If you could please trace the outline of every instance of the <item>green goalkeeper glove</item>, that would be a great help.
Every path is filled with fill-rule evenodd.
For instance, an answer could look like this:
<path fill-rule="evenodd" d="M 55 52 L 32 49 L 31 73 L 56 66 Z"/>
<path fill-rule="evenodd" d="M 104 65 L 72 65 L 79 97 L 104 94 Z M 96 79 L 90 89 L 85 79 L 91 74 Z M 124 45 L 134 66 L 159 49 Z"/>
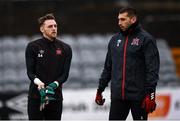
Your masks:
<path fill-rule="evenodd" d="M 45 88 L 41 88 L 39 91 L 40 95 L 40 111 L 42 111 L 44 109 L 47 102 L 46 97 Z"/>
<path fill-rule="evenodd" d="M 54 82 L 52 83 L 50 83 L 46 88 L 46 94 L 54 95 L 55 94 L 54 90 L 59 86 Z"/>
<path fill-rule="evenodd" d="M 50 95 L 51 94 L 46 94 L 46 90 L 48 89 L 43 88 L 39 90 L 41 98 L 40 96 L 40 111 L 42 111 L 45 107 L 48 103 L 49 105 L 49 101 L 52 100 L 57 100 Z"/>

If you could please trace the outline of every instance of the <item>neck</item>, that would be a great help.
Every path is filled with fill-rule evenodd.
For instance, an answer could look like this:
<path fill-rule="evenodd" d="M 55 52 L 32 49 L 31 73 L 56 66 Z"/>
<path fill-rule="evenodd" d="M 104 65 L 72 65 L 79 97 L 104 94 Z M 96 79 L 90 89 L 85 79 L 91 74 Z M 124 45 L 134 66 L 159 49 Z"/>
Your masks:
<path fill-rule="evenodd" d="M 45 35 L 43 35 L 44 37 L 45 38 L 49 40 L 50 41 L 54 41 L 55 38 L 51 38 Z"/>
<path fill-rule="evenodd" d="M 125 31 L 120 30 L 124 35 L 128 35 L 130 31 L 131 31 L 138 25 L 138 21 L 137 21 L 133 24 Z"/>

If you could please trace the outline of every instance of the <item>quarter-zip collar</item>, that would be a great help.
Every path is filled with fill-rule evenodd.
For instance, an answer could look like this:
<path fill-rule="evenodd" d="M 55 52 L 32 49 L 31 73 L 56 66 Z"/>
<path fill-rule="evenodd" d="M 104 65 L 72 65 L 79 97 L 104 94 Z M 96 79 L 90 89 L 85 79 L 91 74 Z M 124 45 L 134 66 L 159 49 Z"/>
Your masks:
<path fill-rule="evenodd" d="M 136 22 L 129 27 L 126 31 L 122 31 L 120 28 L 120 34 L 121 32 L 123 36 L 127 36 L 131 33 L 135 33 L 139 31 L 141 27 L 141 26 L 138 21 Z"/>
<path fill-rule="evenodd" d="M 52 41 L 44 37 L 43 36 L 43 41 L 48 44 L 52 44 L 56 42 L 57 41 L 55 37 L 53 41 Z"/>

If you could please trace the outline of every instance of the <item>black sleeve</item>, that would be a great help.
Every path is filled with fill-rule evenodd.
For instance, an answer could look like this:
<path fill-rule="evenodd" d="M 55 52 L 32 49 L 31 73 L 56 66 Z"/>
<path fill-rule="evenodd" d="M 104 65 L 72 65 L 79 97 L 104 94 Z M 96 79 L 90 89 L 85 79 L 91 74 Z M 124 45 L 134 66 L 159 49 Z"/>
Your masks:
<path fill-rule="evenodd" d="M 69 75 L 70 66 L 71 64 L 72 54 L 72 50 L 70 46 L 67 46 L 65 49 L 66 56 L 65 63 L 63 67 L 63 74 L 60 76 L 59 76 L 57 80 L 59 83 L 60 84 L 64 83 L 67 79 Z"/>
<path fill-rule="evenodd" d="M 33 43 L 29 43 L 26 48 L 25 55 L 26 62 L 27 74 L 30 80 L 32 81 L 36 78 L 35 69 L 35 54 L 33 50 L 34 50 L 32 44 Z"/>
<path fill-rule="evenodd" d="M 146 76 L 145 88 L 147 93 L 154 91 L 152 92 L 154 92 L 156 88 L 157 83 L 159 79 L 159 75 L 160 61 L 158 49 L 156 44 L 156 40 L 153 38 L 147 38 L 145 41 L 144 48 L 143 46 L 144 57 L 145 55 Z"/>
<path fill-rule="evenodd" d="M 99 84 L 98 89 L 100 92 L 103 92 L 106 87 L 107 87 L 109 82 L 111 79 L 111 72 L 112 64 L 111 55 L 110 42 L 108 45 L 108 53 L 107 51 L 105 62 L 103 71 L 99 80 Z"/>

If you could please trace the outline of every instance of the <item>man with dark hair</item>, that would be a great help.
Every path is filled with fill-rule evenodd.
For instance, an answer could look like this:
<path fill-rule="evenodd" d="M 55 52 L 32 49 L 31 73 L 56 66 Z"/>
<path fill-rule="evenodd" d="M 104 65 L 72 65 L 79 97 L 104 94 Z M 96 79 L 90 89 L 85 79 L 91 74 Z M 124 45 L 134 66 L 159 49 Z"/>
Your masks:
<path fill-rule="evenodd" d="M 62 108 L 62 84 L 67 80 L 69 73 L 70 66 L 72 57 L 72 52 L 71 47 L 67 44 L 57 39 L 56 40 L 57 34 L 57 24 L 55 18 L 52 14 L 46 14 L 46 15 L 38 19 L 39 24 L 40 26 L 40 30 L 41 32 L 43 37 L 34 41 L 30 42 L 27 46 L 25 55 L 26 59 L 27 74 L 29 78 L 31 81 L 28 94 L 28 116 L 30 120 L 61 120 Z"/>
<path fill-rule="evenodd" d="M 102 105 L 106 101 L 103 98 L 102 93 L 108 85 L 111 79 L 111 105 L 110 109 L 109 120 L 126 120 L 130 110 L 132 114 L 134 120 L 148 120 L 148 114 L 154 111 L 156 107 L 155 96 L 156 89 L 157 83 L 159 79 L 159 70 L 160 64 L 158 48 L 157 49 L 156 41 L 149 33 L 142 29 L 141 25 L 139 24 L 137 14 L 135 9 L 130 7 L 125 7 L 120 10 L 118 17 L 118 23 L 120 28 L 120 32 L 114 35 L 111 39 L 108 45 L 108 51 L 107 53 L 103 71 L 99 80 L 99 84 L 96 95 L 95 101 L 98 105 Z"/>

